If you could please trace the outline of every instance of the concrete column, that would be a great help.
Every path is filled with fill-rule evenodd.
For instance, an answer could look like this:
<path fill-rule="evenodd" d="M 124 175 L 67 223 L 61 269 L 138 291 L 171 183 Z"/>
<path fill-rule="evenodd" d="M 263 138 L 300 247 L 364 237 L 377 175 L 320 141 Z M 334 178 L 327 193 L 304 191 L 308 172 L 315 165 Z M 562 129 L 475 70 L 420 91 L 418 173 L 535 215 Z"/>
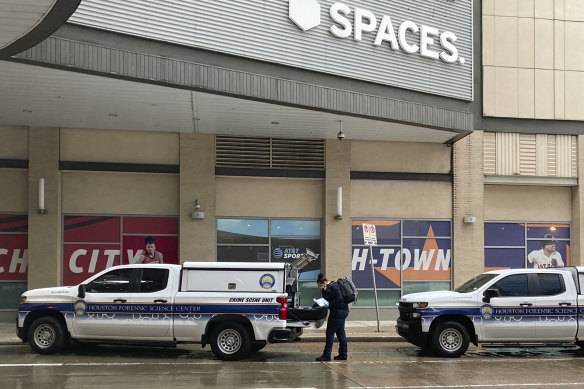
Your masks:
<path fill-rule="evenodd" d="M 472 277 L 484 271 L 484 184 L 483 131 L 475 131 L 470 135 L 460 140 L 454 144 L 453 157 L 453 171 L 454 175 L 453 190 L 453 246 L 452 259 L 454 288 Z M 477 218 L 474 224 L 463 223 L 464 216 L 473 216 Z"/>
<path fill-rule="evenodd" d="M 323 219 L 324 243 L 323 248 L 324 258 L 323 269 L 328 279 L 333 280 L 339 277 L 351 275 L 351 224 L 350 201 L 350 170 L 351 152 L 350 141 L 326 140 L 326 176 L 324 188 L 324 212 Z M 342 220 L 336 220 L 337 208 L 337 187 L 342 187 Z"/>
<path fill-rule="evenodd" d="M 584 183 L 584 136 L 579 135 L 577 140 L 578 144 L 577 153 L 577 171 L 578 185 L 572 188 L 572 202 L 571 247 L 571 256 L 570 254 L 571 265 L 581 266 L 583 262 L 581 258 L 582 251 L 582 247 L 584 240 L 584 229 L 582 225 L 584 208 L 584 191 L 581 187 L 582 183 Z"/>
<path fill-rule="evenodd" d="M 61 175 L 59 170 L 60 132 L 59 128 L 30 127 L 29 133 L 28 219 L 28 289 L 61 285 L 62 279 L 62 249 L 61 182 Z M 46 214 L 38 214 L 39 196 L 39 178 L 45 178 L 45 193 L 44 198 Z"/>
<path fill-rule="evenodd" d="M 180 133 L 180 195 L 179 220 L 180 226 L 179 249 L 179 259 L 181 263 L 187 261 L 216 261 L 216 200 L 215 169 L 215 135 L 184 134 Z M 197 199 L 201 207 L 200 211 L 204 212 L 204 219 L 192 219 L 191 214 L 194 210 L 194 204 Z"/>

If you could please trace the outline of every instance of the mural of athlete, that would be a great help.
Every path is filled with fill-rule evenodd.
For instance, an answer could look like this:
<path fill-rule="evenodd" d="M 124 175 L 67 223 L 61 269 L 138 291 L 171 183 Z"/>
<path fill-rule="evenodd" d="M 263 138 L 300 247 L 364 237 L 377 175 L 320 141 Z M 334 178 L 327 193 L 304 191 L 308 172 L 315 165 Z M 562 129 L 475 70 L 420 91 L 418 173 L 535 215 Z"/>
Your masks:
<path fill-rule="evenodd" d="M 156 250 L 155 241 L 152 236 L 148 236 L 144 238 L 145 248 L 141 255 L 136 262 L 136 264 L 158 264 L 156 263 L 163 264 L 163 257 L 162 253 Z"/>
<path fill-rule="evenodd" d="M 541 242 L 542 246 L 542 250 L 534 250 L 528 254 L 528 261 L 534 265 L 534 268 L 544 268 L 563 267 L 564 263 L 559 252 L 556 251 L 556 245 L 557 241 L 555 240 L 554 236 L 550 234 L 546 234 Z"/>

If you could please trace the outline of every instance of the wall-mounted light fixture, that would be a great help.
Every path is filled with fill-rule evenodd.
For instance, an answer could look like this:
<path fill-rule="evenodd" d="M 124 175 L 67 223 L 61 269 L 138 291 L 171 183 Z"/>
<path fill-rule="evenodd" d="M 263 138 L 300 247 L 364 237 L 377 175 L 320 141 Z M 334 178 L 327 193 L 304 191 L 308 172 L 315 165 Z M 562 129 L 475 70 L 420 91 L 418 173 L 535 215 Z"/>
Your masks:
<path fill-rule="evenodd" d="M 198 201 L 198 199 L 196 199 L 194 205 L 194 210 L 191 214 L 191 218 L 194 219 L 204 219 L 204 212 L 199 210 L 202 208 Z"/>
<path fill-rule="evenodd" d="M 344 140 L 346 136 L 345 135 L 343 131 L 343 123 L 341 119 L 339 122 L 339 132 L 337 134 L 337 139 L 340 141 Z"/>
<path fill-rule="evenodd" d="M 45 207 L 45 182 L 44 178 L 40 178 L 39 181 L 38 203 L 38 213 L 41 214 L 47 214 L 48 212 Z"/>
<path fill-rule="evenodd" d="M 337 210 L 335 218 L 337 220 L 341 220 L 342 218 L 342 187 L 338 187 L 337 190 Z"/>
<path fill-rule="evenodd" d="M 474 224 L 476 221 L 476 217 L 474 216 L 464 216 L 463 218 L 463 222 L 466 224 Z"/>

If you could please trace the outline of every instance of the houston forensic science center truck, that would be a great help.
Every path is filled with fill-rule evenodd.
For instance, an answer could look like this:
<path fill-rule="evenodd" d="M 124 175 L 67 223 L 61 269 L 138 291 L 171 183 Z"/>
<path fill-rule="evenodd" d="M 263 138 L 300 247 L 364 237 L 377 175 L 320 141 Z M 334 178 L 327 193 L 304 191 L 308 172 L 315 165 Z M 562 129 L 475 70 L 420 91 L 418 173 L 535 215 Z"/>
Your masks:
<path fill-rule="evenodd" d="M 494 346 L 530 345 L 545 346 L 571 343 L 584 348 L 584 297 L 581 288 L 584 283 L 584 267 L 568 267 L 552 269 L 522 269 L 490 271 L 477 276 L 453 291 L 439 291 L 408 294 L 399 299 L 399 316 L 396 327 L 397 332 L 411 343 L 440 356 L 457 357 L 465 353 L 470 344 L 488 343 Z"/>
<path fill-rule="evenodd" d="M 23 293 L 17 321 L 17 334 L 24 341 L 28 341 L 33 350 L 42 354 L 57 353 L 71 342 L 130 343 L 172 345 L 179 343 L 194 343 L 209 344 L 217 358 L 225 360 L 237 360 L 263 348 L 266 344 L 291 341 L 299 337 L 303 328 L 310 326 L 321 327 L 327 314 L 327 309 L 299 308 L 298 269 L 317 257 L 312 253 L 300 257 L 293 265 L 282 263 L 244 263 L 186 262 L 181 265 L 152 264 L 115 266 L 99 273 L 76 286 L 35 289 Z"/>

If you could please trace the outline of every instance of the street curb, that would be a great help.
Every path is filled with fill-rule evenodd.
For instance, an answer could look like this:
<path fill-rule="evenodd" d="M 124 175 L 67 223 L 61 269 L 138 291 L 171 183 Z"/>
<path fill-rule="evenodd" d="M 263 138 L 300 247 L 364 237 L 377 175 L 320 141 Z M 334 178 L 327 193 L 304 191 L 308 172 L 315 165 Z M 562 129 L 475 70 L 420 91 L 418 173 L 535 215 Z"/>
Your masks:
<path fill-rule="evenodd" d="M 406 340 L 401 337 L 381 337 L 359 336 L 347 336 L 347 341 L 352 342 L 403 342 Z M 319 337 L 307 337 L 301 336 L 299 341 L 302 343 L 317 342 L 325 342 L 325 336 Z"/>

